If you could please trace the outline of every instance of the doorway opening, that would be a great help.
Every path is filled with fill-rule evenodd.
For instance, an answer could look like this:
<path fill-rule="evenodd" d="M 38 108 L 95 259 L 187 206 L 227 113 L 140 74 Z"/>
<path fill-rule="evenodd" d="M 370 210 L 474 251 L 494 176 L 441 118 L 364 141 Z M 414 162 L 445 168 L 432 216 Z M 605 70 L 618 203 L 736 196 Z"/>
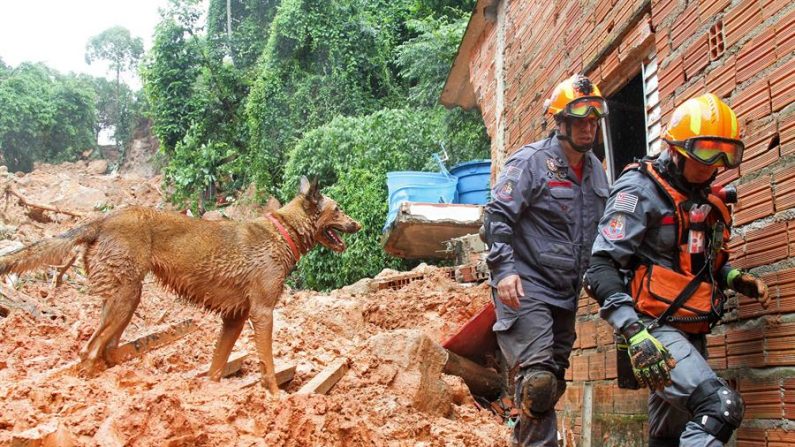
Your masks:
<path fill-rule="evenodd" d="M 610 141 L 609 145 L 612 164 L 609 169 L 605 164 L 606 171 L 612 174 L 611 183 L 619 176 L 625 166 L 637 159 L 644 157 L 647 153 L 647 142 L 644 86 L 642 73 L 638 73 L 623 87 L 615 93 L 607 97 L 608 108 L 610 112 L 608 122 Z M 605 146 L 601 140 L 603 135 L 599 135 L 599 141 L 594 147 L 594 153 L 604 164 L 605 156 Z"/>

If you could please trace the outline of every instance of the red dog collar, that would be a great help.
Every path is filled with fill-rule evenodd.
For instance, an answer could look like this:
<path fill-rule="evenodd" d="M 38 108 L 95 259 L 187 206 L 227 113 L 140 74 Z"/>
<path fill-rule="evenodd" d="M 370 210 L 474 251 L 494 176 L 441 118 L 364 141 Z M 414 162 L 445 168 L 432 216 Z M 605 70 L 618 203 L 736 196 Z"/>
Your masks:
<path fill-rule="evenodd" d="M 301 255 L 295 243 L 283 225 L 270 213 L 266 215 L 272 222 L 280 234 L 281 234 L 288 244 L 294 257 L 297 263 Z"/>

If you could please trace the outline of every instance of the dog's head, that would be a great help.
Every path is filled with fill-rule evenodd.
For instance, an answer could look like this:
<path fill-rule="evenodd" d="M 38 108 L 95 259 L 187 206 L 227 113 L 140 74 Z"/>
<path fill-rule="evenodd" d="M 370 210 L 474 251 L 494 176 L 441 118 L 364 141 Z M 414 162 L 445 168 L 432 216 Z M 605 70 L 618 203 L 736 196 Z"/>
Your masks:
<path fill-rule="evenodd" d="M 300 184 L 299 194 L 303 196 L 305 208 L 309 215 L 316 216 L 314 224 L 314 240 L 329 249 L 336 252 L 343 252 L 346 248 L 346 244 L 336 232 L 355 233 L 361 229 L 361 225 L 342 211 L 336 202 L 328 197 L 321 194 L 316 181 L 309 182 L 306 177 L 302 176 Z"/>

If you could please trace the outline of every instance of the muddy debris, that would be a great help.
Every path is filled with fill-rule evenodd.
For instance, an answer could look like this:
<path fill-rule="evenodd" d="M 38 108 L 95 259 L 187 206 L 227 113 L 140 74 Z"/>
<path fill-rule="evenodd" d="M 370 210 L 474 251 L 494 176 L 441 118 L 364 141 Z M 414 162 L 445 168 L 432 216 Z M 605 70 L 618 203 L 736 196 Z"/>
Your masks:
<path fill-rule="evenodd" d="M 178 300 L 147 277 L 140 305 L 122 338 L 121 344 L 192 318 L 198 329 L 164 346 L 106 369 L 93 377 L 56 372 L 70 367 L 98 323 L 102 302 L 88 293 L 88 283 L 80 261 L 66 270 L 59 288 L 50 285 L 59 272 L 55 267 L 2 280 L 10 301 L 17 293 L 58 318 L 38 318 L 24 309 L 12 308 L 0 321 L 0 445 L 41 446 L 368 446 L 507 446 L 510 429 L 495 415 L 478 407 L 461 378 L 443 374 L 445 353 L 438 345 L 489 302 L 488 287 L 457 284 L 446 270 L 422 265 L 420 278 L 399 289 L 373 290 L 371 278 L 333 292 L 286 291 L 275 311 L 274 354 L 277 365 L 294 365 L 296 371 L 279 396 L 271 398 L 257 380 L 260 375 L 251 327 L 246 325 L 234 351 L 249 353 L 238 372 L 214 384 L 198 372 L 207 371 L 221 319 Z M 80 162 L 40 166 L 22 177 L 0 171 L 0 188 L 10 183 L 30 202 L 78 212 L 83 218 L 45 211 L 49 221 L 31 220 L 30 210 L 9 196 L 0 207 L 1 248 L 10 249 L 59 233 L 110 210 L 132 204 L 169 209 L 161 190 L 161 177 L 142 177 L 141 170 L 109 174 L 97 163 Z M 299 389 L 336 360 L 347 357 L 349 369 L 326 394 L 297 394 Z M 235 218 L 259 212 L 234 204 L 221 218 Z M 404 273 L 384 271 L 377 278 Z"/>

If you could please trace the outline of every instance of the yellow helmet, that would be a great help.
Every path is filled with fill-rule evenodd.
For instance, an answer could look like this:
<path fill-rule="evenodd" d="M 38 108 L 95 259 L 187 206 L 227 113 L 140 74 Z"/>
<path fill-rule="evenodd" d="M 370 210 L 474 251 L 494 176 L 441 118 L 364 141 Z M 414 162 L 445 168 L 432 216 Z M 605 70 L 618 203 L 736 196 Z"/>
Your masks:
<path fill-rule="evenodd" d="M 557 85 L 547 103 L 547 108 L 546 113 L 556 116 L 560 114 L 570 117 L 579 118 L 583 118 L 594 112 L 598 118 L 608 114 L 607 104 L 601 94 L 599 88 L 586 77 L 580 74 L 576 74 Z"/>
<path fill-rule="evenodd" d="M 738 120 L 732 109 L 712 93 L 708 93 L 698 97 L 689 99 L 675 109 L 662 139 L 673 147 L 684 156 L 706 165 L 714 166 L 737 167 L 741 162 L 745 144 L 739 139 L 740 132 Z"/>

